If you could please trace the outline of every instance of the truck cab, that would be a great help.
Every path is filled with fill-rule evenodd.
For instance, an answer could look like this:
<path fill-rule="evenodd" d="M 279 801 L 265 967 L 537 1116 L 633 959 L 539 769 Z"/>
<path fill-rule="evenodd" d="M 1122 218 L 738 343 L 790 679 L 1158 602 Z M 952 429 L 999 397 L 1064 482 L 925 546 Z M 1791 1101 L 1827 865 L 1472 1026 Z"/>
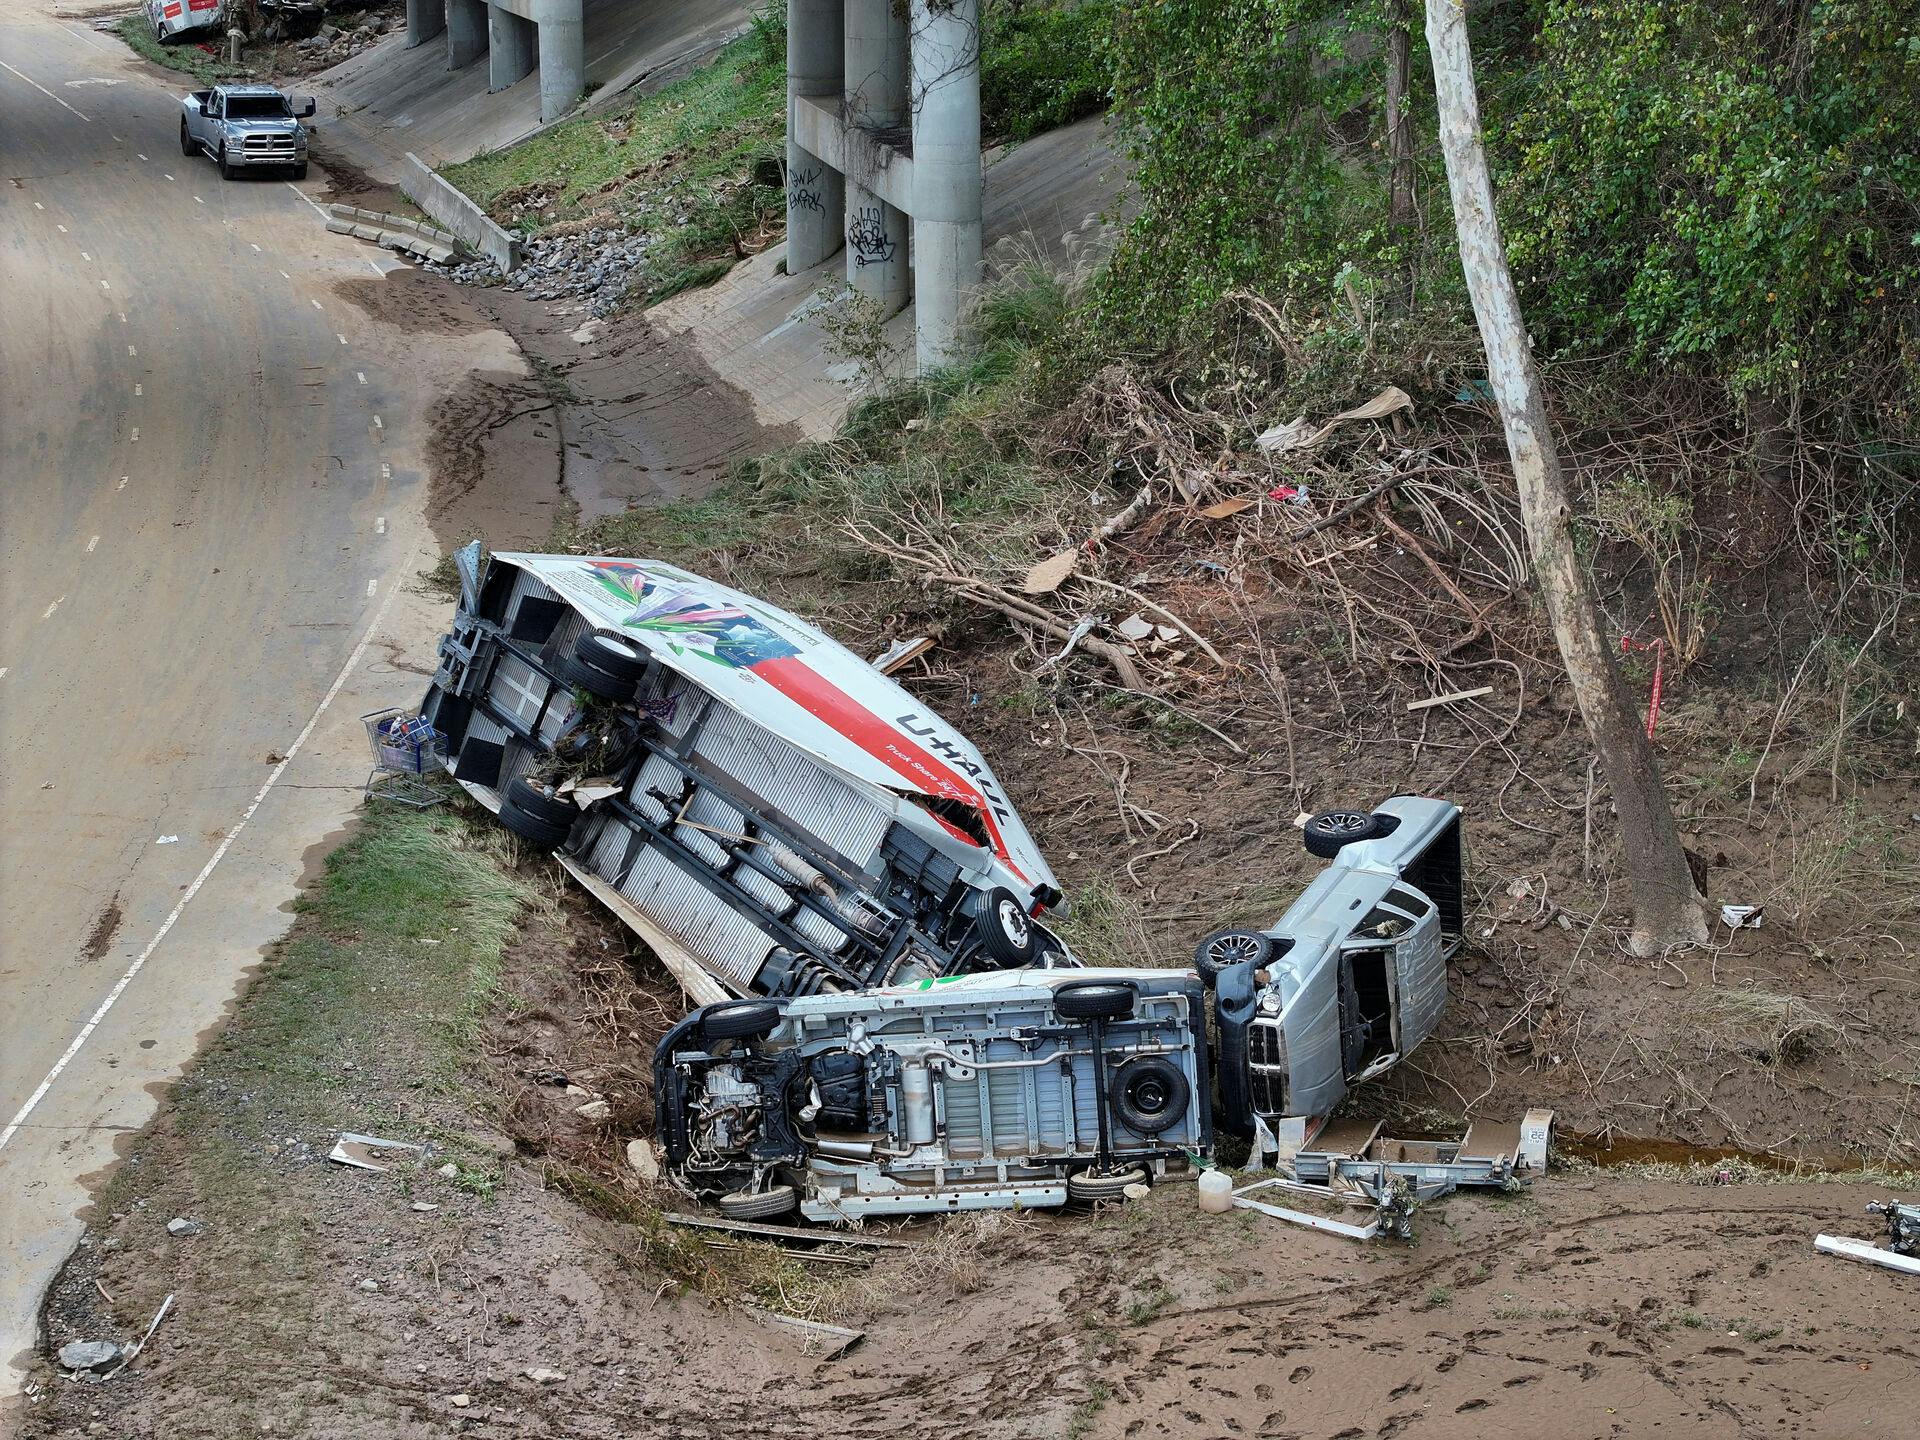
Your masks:
<path fill-rule="evenodd" d="M 184 97 L 180 131 L 181 149 L 186 156 L 205 154 L 219 165 L 223 179 L 232 179 L 240 170 L 266 167 L 290 169 L 295 179 L 304 178 L 307 171 L 309 141 L 301 120 L 315 114 L 316 104 L 310 97 L 297 108 L 287 96 L 270 86 L 236 84 L 195 91 Z"/>

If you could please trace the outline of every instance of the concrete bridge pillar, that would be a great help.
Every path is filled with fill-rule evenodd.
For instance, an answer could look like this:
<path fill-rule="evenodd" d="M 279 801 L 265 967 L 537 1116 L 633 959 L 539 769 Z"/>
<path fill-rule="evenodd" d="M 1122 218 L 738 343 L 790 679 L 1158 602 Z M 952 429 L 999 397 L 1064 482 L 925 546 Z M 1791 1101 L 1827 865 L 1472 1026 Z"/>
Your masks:
<path fill-rule="evenodd" d="M 406 30 L 405 48 L 414 48 L 441 33 L 446 28 L 446 13 L 441 0 L 405 0 Z"/>
<path fill-rule="evenodd" d="M 880 133 L 903 126 L 907 116 L 909 49 L 906 15 L 897 11 L 891 0 L 844 0 L 844 103 L 847 128 Z M 906 215 L 856 179 L 849 179 L 846 202 L 846 265 L 849 285 L 877 303 L 884 318 L 905 309 L 909 296 L 909 224 Z"/>
<path fill-rule="evenodd" d="M 787 272 L 806 271 L 831 257 L 844 243 L 845 192 L 843 176 L 793 140 L 796 103 L 803 98 L 840 97 L 844 85 L 842 0 L 788 0 Z"/>
<path fill-rule="evenodd" d="M 445 0 L 445 18 L 449 69 L 458 69 L 472 62 L 487 49 L 488 21 L 486 0 Z"/>
<path fill-rule="evenodd" d="M 982 192 L 979 71 L 979 0 L 911 0 L 911 111 L 913 119 L 913 197 L 917 359 L 922 371 L 957 359 L 965 309 L 982 273 Z"/>
<path fill-rule="evenodd" d="M 537 31 L 533 21 L 519 17 L 497 5 L 488 4 L 488 22 L 489 93 L 497 92 L 511 86 L 532 72 L 536 64 Z"/>
<path fill-rule="evenodd" d="M 586 81 L 584 46 L 584 0 L 536 0 L 535 17 L 538 28 L 538 59 L 540 75 L 541 119 L 543 123 L 554 121 L 570 111 L 582 96 Z"/>

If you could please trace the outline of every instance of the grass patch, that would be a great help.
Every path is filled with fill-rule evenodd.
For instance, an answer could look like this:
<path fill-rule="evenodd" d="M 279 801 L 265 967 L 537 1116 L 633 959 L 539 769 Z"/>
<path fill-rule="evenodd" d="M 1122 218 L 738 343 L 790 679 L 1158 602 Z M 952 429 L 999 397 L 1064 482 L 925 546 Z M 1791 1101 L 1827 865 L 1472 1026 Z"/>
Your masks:
<path fill-rule="evenodd" d="M 1163 1284 L 1156 1282 L 1132 1301 L 1127 1312 L 1127 1320 L 1130 1326 L 1142 1326 L 1159 1317 L 1175 1300 L 1174 1293 Z"/>
<path fill-rule="evenodd" d="M 121 18 L 115 29 L 122 40 L 143 59 L 191 77 L 205 87 L 224 79 L 248 76 L 250 72 L 246 66 L 229 64 L 210 55 L 193 44 L 163 45 L 155 38 L 151 26 L 142 14 Z"/>
<path fill-rule="evenodd" d="M 1826 1011 L 1795 995 L 1749 985 L 1716 987 L 1702 996 L 1696 1006 L 1701 1029 L 1740 1052 L 1767 1065 L 1792 1064 L 1832 1048 L 1842 1036 L 1840 1026 Z"/>
<path fill-rule="evenodd" d="M 1065 1432 L 1066 1440 L 1082 1440 L 1091 1433 L 1100 1413 L 1111 1399 L 1114 1393 L 1112 1387 L 1104 1381 L 1096 1380 L 1090 1384 L 1088 1398 L 1075 1408 L 1071 1415 Z"/>
<path fill-rule="evenodd" d="M 712 280 L 764 243 L 784 215 L 785 54 L 758 32 L 725 46 L 710 64 L 624 107 L 563 123 L 506 150 L 485 154 L 443 171 L 446 178 L 488 210 L 496 221 L 534 237 L 564 224 L 613 227 L 647 237 L 649 248 L 630 295 L 643 304 Z"/>

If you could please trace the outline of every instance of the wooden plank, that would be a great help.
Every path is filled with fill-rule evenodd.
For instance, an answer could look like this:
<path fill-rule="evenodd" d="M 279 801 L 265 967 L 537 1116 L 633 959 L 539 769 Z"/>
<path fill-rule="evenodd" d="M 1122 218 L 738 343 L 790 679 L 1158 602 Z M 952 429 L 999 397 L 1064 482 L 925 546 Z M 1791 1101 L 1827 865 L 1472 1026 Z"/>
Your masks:
<path fill-rule="evenodd" d="M 866 1332 L 797 1317 L 747 1304 L 743 1308 L 763 1319 L 802 1331 L 813 1340 L 824 1343 L 827 1347 L 822 1356 L 826 1361 L 838 1358 L 864 1340 Z"/>
<path fill-rule="evenodd" d="M 912 1249 L 918 1247 L 912 1242 L 871 1235 L 858 1231 L 830 1229 L 822 1227 L 797 1228 L 663 1211 L 662 1219 L 671 1224 L 767 1237 L 789 1242 L 842 1244 L 869 1248 Z"/>
<path fill-rule="evenodd" d="M 1920 1257 L 1904 1256 L 1866 1242 L 1846 1237 L 1837 1237 L 1821 1234 L 1816 1237 L 1815 1248 L 1821 1252 L 1910 1274 L 1920 1274 Z"/>
<path fill-rule="evenodd" d="M 1491 694 L 1494 687 L 1488 685 L 1431 697 L 1408 703 L 1406 707 L 1408 713 L 1432 707 L 1480 697 Z"/>

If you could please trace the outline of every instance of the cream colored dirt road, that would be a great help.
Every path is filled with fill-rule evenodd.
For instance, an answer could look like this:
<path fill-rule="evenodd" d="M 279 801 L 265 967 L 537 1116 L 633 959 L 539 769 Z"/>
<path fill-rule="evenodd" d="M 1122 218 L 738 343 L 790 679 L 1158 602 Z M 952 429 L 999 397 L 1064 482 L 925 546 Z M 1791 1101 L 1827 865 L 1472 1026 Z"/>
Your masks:
<path fill-rule="evenodd" d="M 177 88 L 82 23 L 10 8 L 0 19 L 0 1290 L 0 1396 L 15 1390 L 45 1284 L 80 1232 L 75 1216 L 129 1134 L 221 1015 L 263 947 L 281 934 L 307 851 L 347 821 L 369 766 L 360 713 L 418 699 L 443 605 L 417 594 L 414 577 L 437 557 L 418 517 L 426 403 L 470 367 L 513 369 L 514 351 L 496 331 L 437 338 L 386 330 L 339 296 L 338 285 L 396 263 L 358 242 L 326 233 L 310 197 L 325 195 L 320 173 L 297 187 L 276 175 L 223 183 L 211 162 L 181 153 Z"/>

